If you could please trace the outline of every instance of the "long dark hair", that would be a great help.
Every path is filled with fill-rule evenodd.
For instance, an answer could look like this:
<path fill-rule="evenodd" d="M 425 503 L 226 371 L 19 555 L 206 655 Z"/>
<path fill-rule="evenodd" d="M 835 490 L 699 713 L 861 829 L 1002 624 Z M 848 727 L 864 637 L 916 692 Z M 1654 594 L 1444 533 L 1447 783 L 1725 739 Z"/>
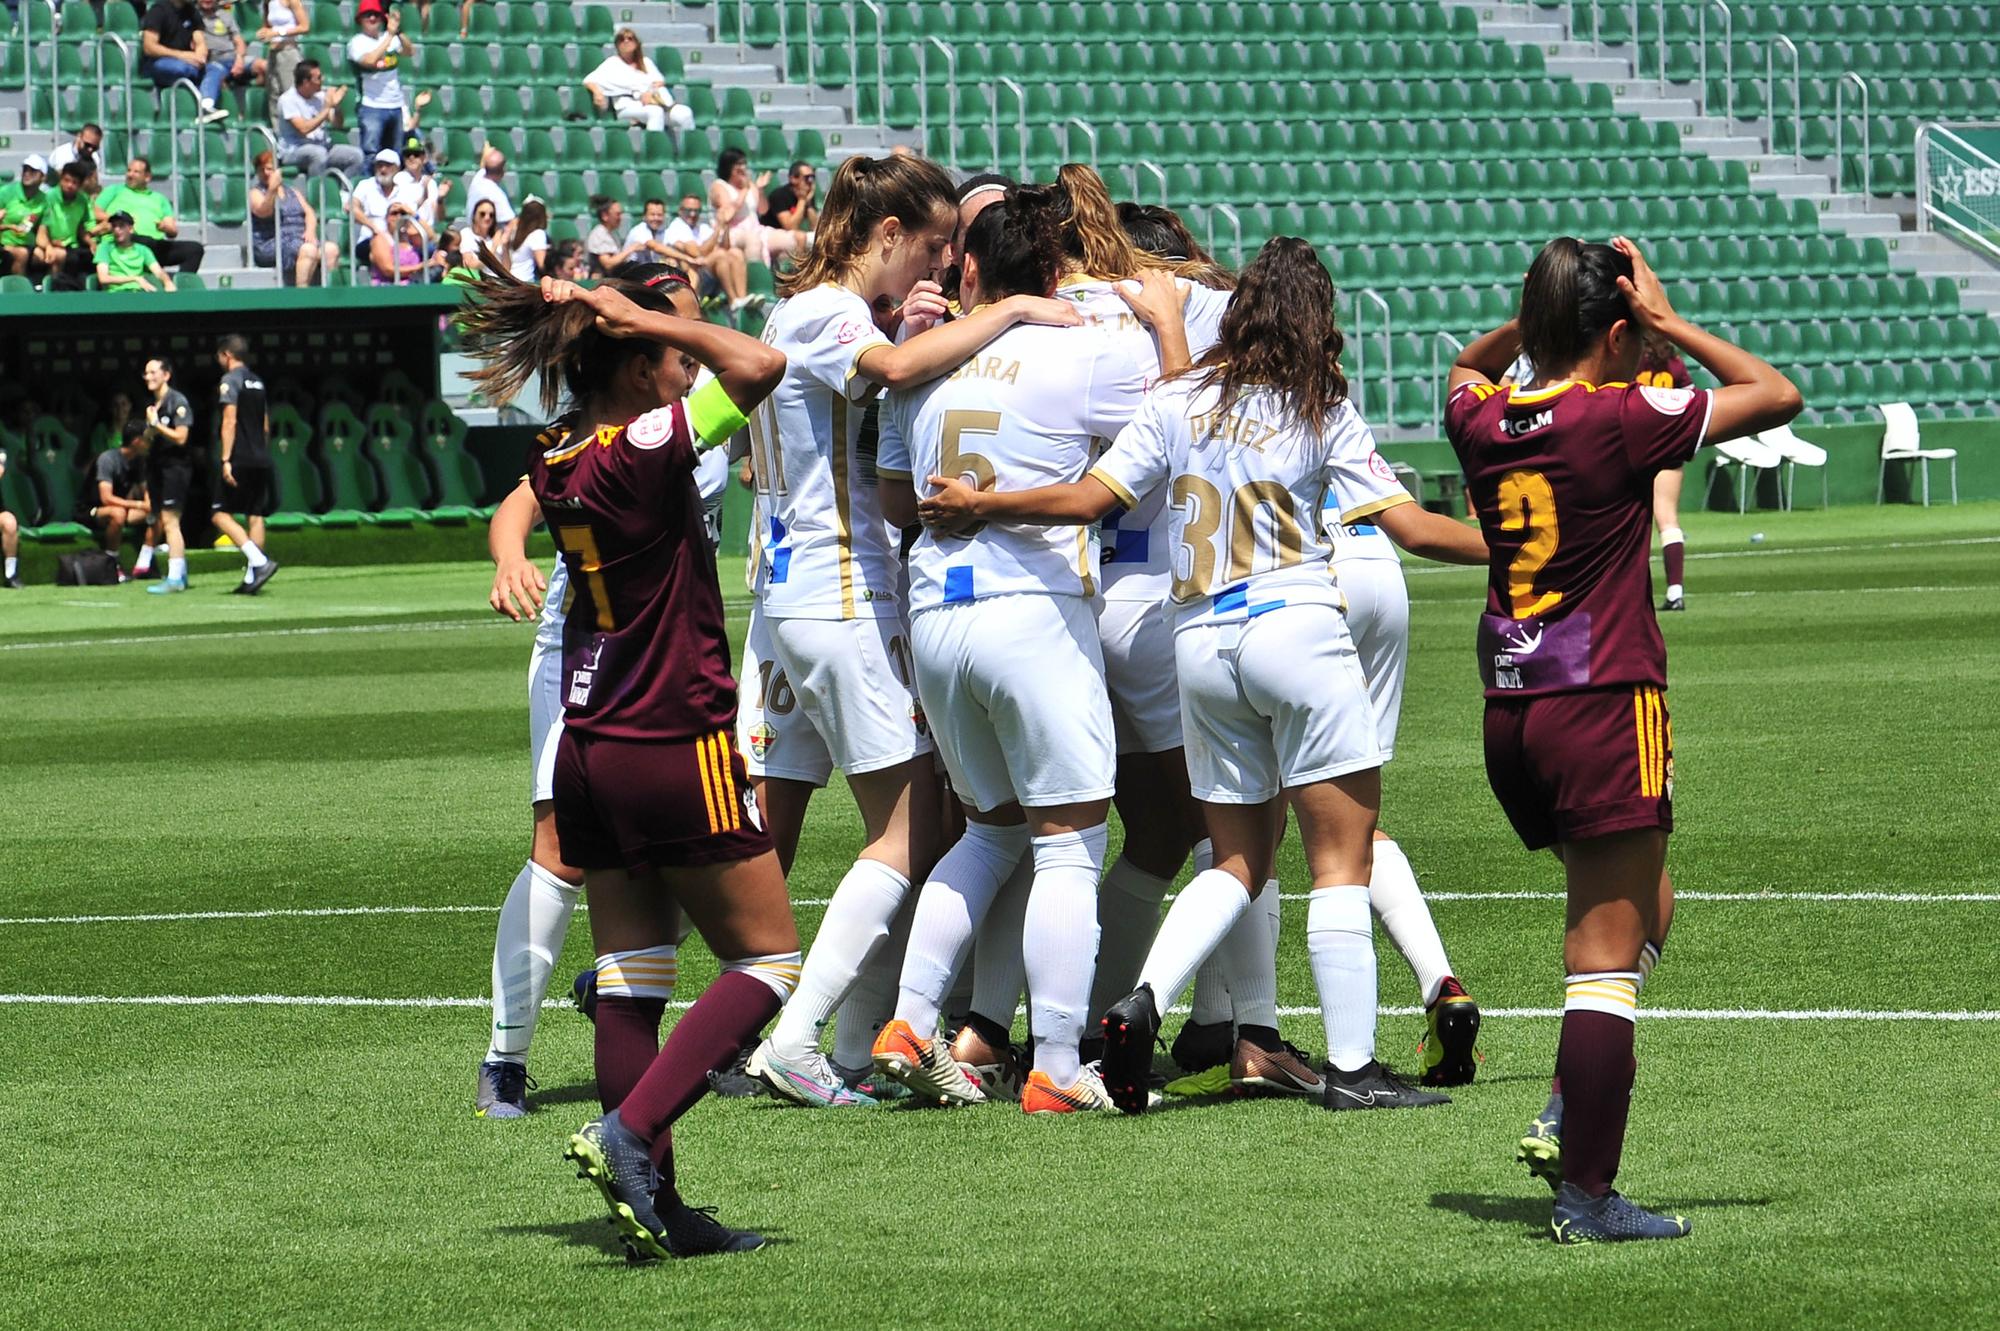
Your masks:
<path fill-rule="evenodd" d="M 566 395 L 572 413 L 586 405 L 635 355 L 658 359 L 666 347 L 653 339 L 617 339 L 597 331 L 594 312 L 584 303 L 553 304 L 544 301 L 539 284 L 516 279 L 483 243 L 478 254 L 484 271 L 467 286 L 468 302 L 457 317 L 466 353 L 483 364 L 468 376 L 491 402 L 510 401 L 536 380 L 544 415 L 554 418 Z M 604 281 L 644 309 L 672 314 L 666 286 L 612 277 Z"/>
<path fill-rule="evenodd" d="M 1282 395 L 1299 423 L 1316 431 L 1324 428 L 1337 407 L 1347 399 L 1347 384 L 1339 362 L 1345 343 L 1337 321 L 1334 284 L 1313 246 L 1302 238 L 1272 237 L 1241 275 L 1220 325 L 1219 341 L 1182 374 L 1197 377 L 1201 389 L 1215 388 L 1219 394 L 1218 416 L 1227 414 L 1245 388 L 1266 387 Z"/>
<path fill-rule="evenodd" d="M 787 296 L 845 278 L 864 254 L 875 226 L 893 216 L 908 230 L 934 224 L 947 227 L 956 214 L 956 192 L 947 173 L 933 161 L 919 157 L 894 155 L 881 158 L 851 157 L 839 165 L 830 184 L 811 247 L 793 270 L 777 283 L 781 295 Z"/>
<path fill-rule="evenodd" d="M 1620 276 L 1629 280 L 1634 272 L 1630 259 L 1609 245 L 1587 242 L 1564 235 L 1545 244 L 1531 266 L 1523 283 L 1518 325 L 1521 345 L 1540 381 L 1570 369 L 1589 352 L 1591 345 L 1617 321 L 1631 319 L 1629 304 L 1616 283 Z"/>
<path fill-rule="evenodd" d="M 1053 190 L 1045 187 L 1016 187 L 999 203 L 983 209 L 966 233 L 964 244 L 967 254 L 978 262 L 981 296 L 988 299 L 1011 294 L 1046 295 L 1061 275 L 1062 260 Z"/>
<path fill-rule="evenodd" d="M 1215 290 L 1235 290 L 1236 276 L 1218 263 L 1193 236 L 1178 213 L 1163 206 L 1140 204 L 1128 201 L 1117 204 L 1117 215 L 1121 226 L 1136 246 L 1181 277 Z"/>

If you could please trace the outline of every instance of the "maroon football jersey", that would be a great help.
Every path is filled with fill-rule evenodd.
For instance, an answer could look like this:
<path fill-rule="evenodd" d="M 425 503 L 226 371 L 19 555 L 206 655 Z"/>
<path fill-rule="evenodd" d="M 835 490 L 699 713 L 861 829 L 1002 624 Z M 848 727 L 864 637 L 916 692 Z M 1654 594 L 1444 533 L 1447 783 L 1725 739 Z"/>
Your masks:
<path fill-rule="evenodd" d="M 680 740 L 729 730 L 734 724 L 738 693 L 730 669 L 723 608 L 693 469 L 696 456 L 683 405 L 676 403 L 578 440 L 556 426 L 543 434 L 531 462 L 529 481 L 570 574 L 572 596 L 564 628 L 562 692 L 566 725 L 582 734 L 625 740 Z"/>
<path fill-rule="evenodd" d="M 1657 360 L 1649 354 L 1643 354 L 1634 381 L 1635 385 L 1668 388 L 1684 388 L 1692 386 L 1692 379 L 1684 359 L 1677 353 Z"/>
<path fill-rule="evenodd" d="M 1711 391 L 1567 382 L 1532 391 L 1466 383 L 1450 396 L 1445 422 L 1491 552 L 1487 612 L 1481 619 L 1478 654 L 1488 697 L 1524 697 L 1639 684 L 1665 687 L 1665 649 L 1652 606 L 1649 562 L 1653 477 L 1658 471 L 1683 464 L 1702 443 L 1712 403 Z"/>

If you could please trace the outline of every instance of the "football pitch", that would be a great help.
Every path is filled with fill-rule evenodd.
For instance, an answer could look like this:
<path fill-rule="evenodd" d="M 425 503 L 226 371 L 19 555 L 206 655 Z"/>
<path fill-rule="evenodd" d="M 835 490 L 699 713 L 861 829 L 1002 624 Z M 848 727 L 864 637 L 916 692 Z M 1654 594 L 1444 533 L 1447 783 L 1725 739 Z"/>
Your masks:
<path fill-rule="evenodd" d="M 1570 1251 L 1546 1240 L 1549 1193 L 1512 1162 L 1513 1145 L 1547 1091 L 1562 990 L 1558 865 L 1520 850 L 1484 782 L 1471 640 L 1482 575 L 1411 562 L 1412 654 L 1403 730 L 1385 781 L 1384 822 L 1417 868 L 1457 971 L 1487 1011 L 1479 1080 L 1436 1111 L 1334 1115 L 1303 1101 L 1183 1102 L 1149 1116 L 1026 1120 L 1014 1106 L 814 1112 L 711 1097 L 679 1129 L 682 1192 L 776 1241 L 761 1254 L 627 1268 L 596 1194 L 557 1159 L 567 1134 L 595 1113 L 589 1024 L 565 1007 L 543 1014 L 527 1120 L 485 1123 L 470 1113 L 497 907 L 527 851 L 527 628 L 492 615 L 483 562 L 325 570 L 290 564 L 261 598 L 224 596 L 241 563 L 203 554 L 190 595 L 152 598 L 140 586 L 0 592 L 0 1326 L 843 1327 L 1568 1326 L 1975 1325 L 1992 1318 L 2000 1163 L 2000 830 L 2000 504 L 1689 518 L 1689 613 L 1666 617 L 1677 750 L 1674 935 L 1641 1001 L 1639 1076 L 1620 1186 L 1642 1203 L 1691 1217 L 1693 1236 L 1677 1243 Z M 859 845 L 859 821 L 839 784 L 817 798 L 791 884 L 804 935 Z M 1286 900 L 1279 973 L 1288 1038 L 1321 1050 L 1300 901 Z M 1408 968 L 1381 943 L 1381 1052 L 1409 1068 L 1423 1026 Z M 581 912 L 557 971 L 558 995 L 592 956 Z M 696 995 L 715 965 L 690 939 L 678 996 Z M 747 600 L 733 559 L 722 573 L 738 647 Z M 1282 864 L 1287 895 L 1308 889 L 1294 840 Z"/>

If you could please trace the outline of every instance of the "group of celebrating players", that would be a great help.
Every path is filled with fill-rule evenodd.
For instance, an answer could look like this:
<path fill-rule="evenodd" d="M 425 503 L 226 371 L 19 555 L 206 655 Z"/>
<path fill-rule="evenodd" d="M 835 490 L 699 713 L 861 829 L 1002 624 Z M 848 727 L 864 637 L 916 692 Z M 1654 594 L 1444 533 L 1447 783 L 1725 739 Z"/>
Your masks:
<path fill-rule="evenodd" d="M 1446 428 L 1463 464 L 1477 529 L 1412 503 L 1347 395 L 1332 281 L 1308 242 L 1277 237 L 1238 275 L 1216 266 L 1168 209 L 1115 206 L 1093 170 L 1067 165 L 1050 186 L 951 177 L 921 157 L 845 161 L 760 341 L 702 322 L 695 295 L 671 269 L 639 265 L 592 288 L 487 273 L 461 317 L 488 391 L 503 400 L 536 382 L 551 423 L 492 530 L 497 610 L 542 616 L 530 675 L 535 761 L 533 853 L 504 905 L 494 961 L 494 1039 L 479 1072 L 479 1113 L 523 1114 L 526 1050 L 579 889 L 589 892 L 596 965 L 577 985 L 592 1018 L 602 1115 L 571 1137 L 566 1155 L 600 1188 L 635 1259 L 745 1250 L 763 1241 L 684 1203 L 675 1187 L 671 1125 L 728 1069 L 803 1107 L 853 1109 L 900 1097 L 958 1106 L 1008 1098 L 1032 1114 L 1146 1110 L 1161 1097 L 1151 1058 L 1166 1010 L 1193 983 L 1193 1009 L 1172 1050 L 1193 1088 L 1314 1097 L 1335 1110 L 1426 1107 L 1474 1076 L 1479 1010 L 1453 973 L 1404 853 L 1379 828 L 1380 780 L 1400 714 L 1409 609 L 1394 548 L 1490 569 L 1479 638 L 1489 779 L 1526 846 L 1555 848 L 1568 876 L 1567 987 L 1555 1084 L 1519 1155 L 1556 1190 L 1553 1233 L 1560 1242 L 1676 1237 L 1688 1228 L 1613 1191 L 1633 1077 L 1636 1000 L 1670 925 L 1671 733 L 1649 571 L 1653 480 L 1703 444 L 1789 420 L 1800 397 L 1772 367 L 1680 319 L 1634 244 L 1552 240 L 1525 277 L 1519 318 L 1473 342 L 1451 372 Z M 1306 935 L 1328 1051 L 1321 1065 L 1278 1035 L 1276 857 L 1291 814 L 1312 876 Z M 803 956 L 785 887 L 811 796 L 838 768 L 855 798 L 864 840 Z M 737 440 L 754 490 L 751 619 L 734 676 L 701 480 Z M 1372 910 L 1413 968 L 1429 1020 L 1418 1085 L 1378 1063 Z M 1634 386 L 1644 335 L 1664 339 L 1709 369 L 1719 389 Z M 658 1041 L 688 929 L 718 957 L 722 972 Z M 524 551 L 532 522 L 545 520 L 562 555 L 547 584 Z M 1107 870 L 1108 810 L 1117 804 L 1125 839 Z M 1009 1038 L 1025 990 L 1027 1049 Z M 1159 910 L 1190 854 L 1195 877 Z"/>

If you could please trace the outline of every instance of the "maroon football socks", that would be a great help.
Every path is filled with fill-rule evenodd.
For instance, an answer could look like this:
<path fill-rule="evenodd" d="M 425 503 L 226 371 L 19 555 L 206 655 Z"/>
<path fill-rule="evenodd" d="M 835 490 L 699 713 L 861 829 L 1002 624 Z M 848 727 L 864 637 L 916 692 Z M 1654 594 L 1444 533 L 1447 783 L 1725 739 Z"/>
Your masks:
<path fill-rule="evenodd" d="M 619 1107 L 651 1066 L 659 1051 L 658 1032 L 665 1006 L 664 998 L 600 994 L 595 1007 L 595 1069 L 602 1107 L 607 1112 Z"/>
<path fill-rule="evenodd" d="M 624 1126 L 651 1144 L 652 1159 L 670 1185 L 672 1178 L 670 1126 L 709 1089 L 708 1072 L 724 1068 L 779 1010 L 781 1000 L 768 984 L 749 972 L 725 972 L 718 977 L 676 1024 L 663 1047 L 618 1109 Z"/>
<path fill-rule="evenodd" d="M 1631 1019 L 1609 1013 L 1572 1008 L 1564 1013 L 1557 1065 L 1557 1084 L 1563 1097 L 1562 1158 L 1564 1180 L 1591 1196 L 1600 1196 L 1610 1189 L 1620 1162 L 1636 1068 L 1634 1050 L 1636 1026 Z"/>

